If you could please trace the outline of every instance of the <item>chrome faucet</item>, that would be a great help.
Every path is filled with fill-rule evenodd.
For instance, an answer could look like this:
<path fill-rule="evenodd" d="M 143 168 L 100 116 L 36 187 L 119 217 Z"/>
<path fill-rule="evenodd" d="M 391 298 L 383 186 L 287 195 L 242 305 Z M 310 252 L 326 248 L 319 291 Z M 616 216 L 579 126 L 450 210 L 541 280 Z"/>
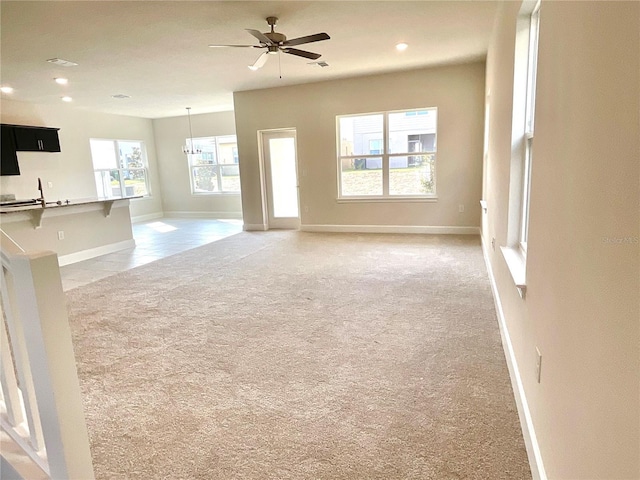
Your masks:
<path fill-rule="evenodd" d="M 40 193 L 40 198 L 36 199 L 36 200 L 40 202 L 43 208 L 46 207 L 46 204 L 43 191 L 42 183 L 40 178 L 38 176 L 38 189 Z"/>

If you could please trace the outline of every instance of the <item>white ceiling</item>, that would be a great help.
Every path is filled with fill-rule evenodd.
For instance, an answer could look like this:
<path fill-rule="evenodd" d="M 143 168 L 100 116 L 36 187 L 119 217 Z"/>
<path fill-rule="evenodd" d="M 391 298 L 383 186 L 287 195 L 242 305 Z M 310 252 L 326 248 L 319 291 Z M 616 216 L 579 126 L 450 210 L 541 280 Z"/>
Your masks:
<path fill-rule="evenodd" d="M 485 57 L 498 3 L 493 1 L 194 1 L 4 1 L 0 3 L 1 27 L 1 84 L 13 86 L 14 93 L 2 96 L 26 102 L 50 104 L 59 102 L 62 95 L 71 95 L 75 107 L 94 111 L 151 118 L 185 115 L 185 107 L 190 106 L 193 114 L 233 109 L 232 92 L 312 82 L 481 59 Z M 244 29 L 267 31 L 266 16 L 280 17 L 275 30 L 291 38 L 324 32 L 331 36 L 330 40 L 298 46 L 297 48 L 320 53 L 330 67 L 310 66 L 307 59 L 283 54 L 271 57 L 263 68 L 255 72 L 247 69 L 263 50 L 247 48 L 208 48 L 209 44 L 258 44 Z M 79 63 L 74 67 L 60 67 L 45 61 L 55 57 Z M 70 83 L 63 87 L 53 82 L 53 77 L 67 77 Z M 400 54 L 394 47 L 397 42 L 408 42 L 409 48 Z M 114 94 L 131 95 L 129 99 L 113 99 Z"/>

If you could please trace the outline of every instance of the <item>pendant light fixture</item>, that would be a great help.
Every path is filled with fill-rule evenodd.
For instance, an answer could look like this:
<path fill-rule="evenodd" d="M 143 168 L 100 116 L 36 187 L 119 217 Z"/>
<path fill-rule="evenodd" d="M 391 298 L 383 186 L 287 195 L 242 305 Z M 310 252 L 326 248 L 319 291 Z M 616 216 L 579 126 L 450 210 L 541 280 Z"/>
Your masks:
<path fill-rule="evenodd" d="M 191 107 L 186 107 L 188 114 L 189 127 L 190 141 L 190 145 L 186 145 L 181 148 L 184 154 L 191 155 L 198 154 L 202 153 L 202 150 L 194 147 L 193 137 L 192 130 L 190 114 Z"/>

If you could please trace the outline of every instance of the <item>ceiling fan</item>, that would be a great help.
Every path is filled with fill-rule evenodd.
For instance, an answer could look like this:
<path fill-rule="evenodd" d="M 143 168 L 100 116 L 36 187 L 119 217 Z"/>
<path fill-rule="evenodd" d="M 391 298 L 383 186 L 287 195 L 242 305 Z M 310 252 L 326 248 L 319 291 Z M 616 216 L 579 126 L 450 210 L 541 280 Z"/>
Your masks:
<path fill-rule="evenodd" d="M 272 31 L 263 33 L 257 30 L 249 29 L 245 29 L 259 41 L 260 45 L 209 45 L 209 47 L 230 47 L 266 49 L 249 68 L 255 70 L 261 68 L 266 62 L 269 54 L 275 54 L 281 52 L 314 60 L 318 59 L 322 55 L 311 52 L 290 47 L 330 39 L 330 36 L 326 33 L 320 33 L 287 40 L 286 35 L 273 31 L 278 19 L 272 16 L 265 18 Z"/>

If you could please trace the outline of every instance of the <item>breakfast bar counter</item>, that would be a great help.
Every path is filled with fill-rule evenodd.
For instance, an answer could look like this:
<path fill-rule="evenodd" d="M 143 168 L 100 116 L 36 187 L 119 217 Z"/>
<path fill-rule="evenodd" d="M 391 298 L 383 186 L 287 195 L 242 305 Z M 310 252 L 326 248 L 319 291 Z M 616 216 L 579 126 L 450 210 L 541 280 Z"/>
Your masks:
<path fill-rule="evenodd" d="M 34 203 L 19 202 L 14 205 L 6 205 L 0 206 L 0 221 L 2 224 L 17 221 L 22 221 L 29 217 L 34 228 L 41 228 L 43 217 L 64 215 L 92 210 L 102 210 L 105 217 L 110 217 L 114 203 L 126 201 L 128 206 L 128 200 L 142 197 L 133 195 L 132 197 L 119 197 L 97 198 L 70 200 L 51 202 L 45 202 L 44 206 L 36 200 L 31 201 Z"/>
<path fill-rule="evenodd" d="M 113 252 L 135 247 L 132 232 L 130 210 L 130 200 L 141 197 L 131 197 L 89 198 L 55 202 L 46 202 L 44 208 L 41 201 L 35 200 L 14 201 L 0 205 L 0 226 L 3 232 L 25 251 L 52 251 L 58 254 L 58 259 L 61 266 Z"/>

